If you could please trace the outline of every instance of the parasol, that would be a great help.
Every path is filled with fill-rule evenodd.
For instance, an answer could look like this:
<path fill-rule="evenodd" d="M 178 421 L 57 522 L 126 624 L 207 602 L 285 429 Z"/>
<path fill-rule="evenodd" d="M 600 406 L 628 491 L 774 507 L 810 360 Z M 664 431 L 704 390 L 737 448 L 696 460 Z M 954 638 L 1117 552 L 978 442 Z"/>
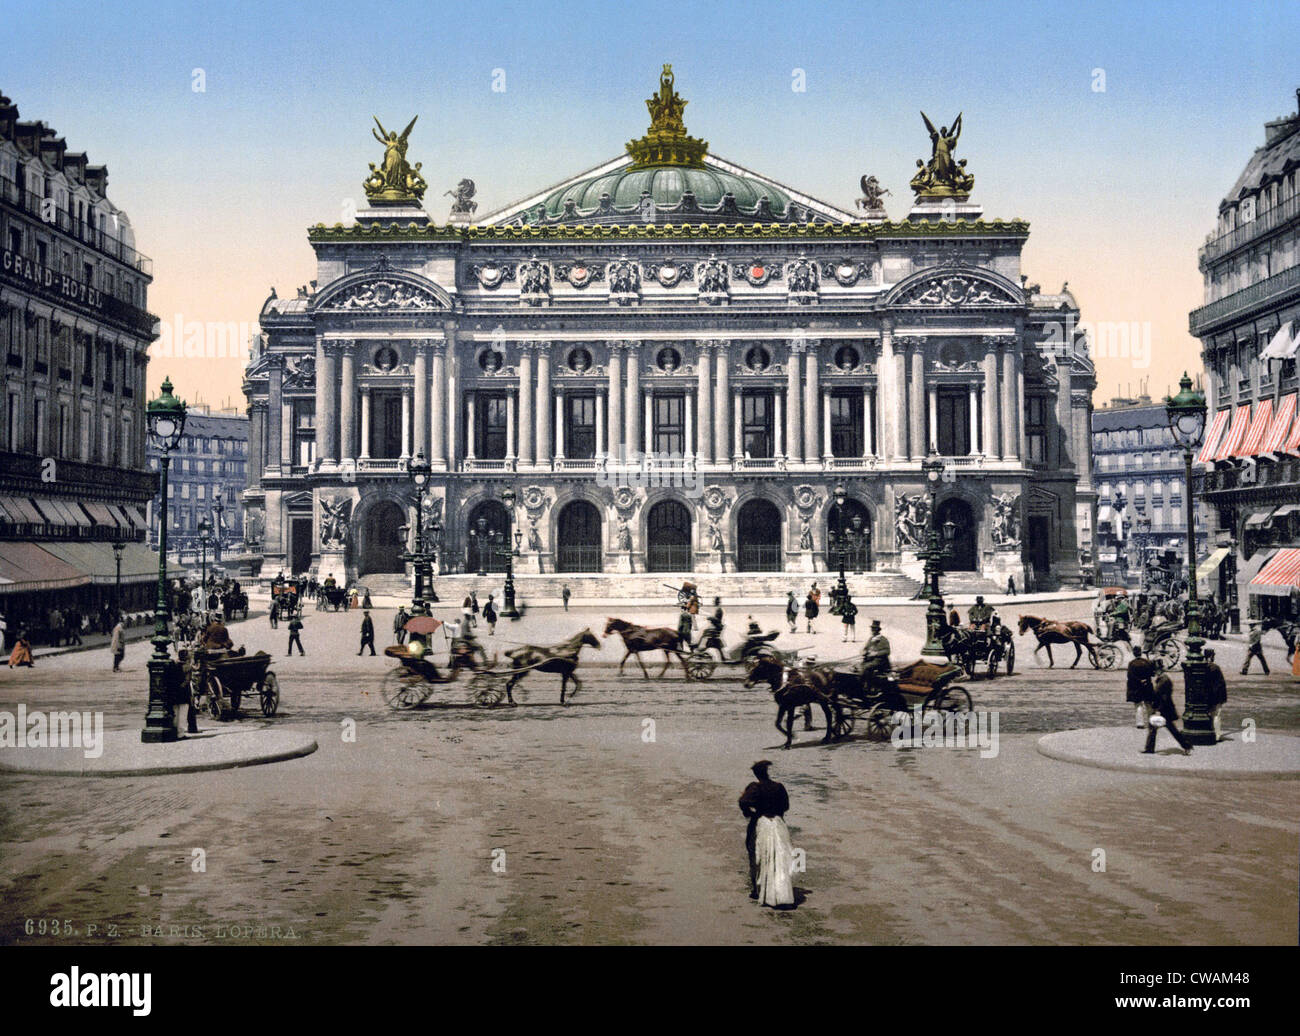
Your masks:
<path fill-rule="evenodd" d="M 408 632 L 424 635 L 435 633 L 443 625 L 443 621 L 430 616 L 416 616 L 408 619 L 403 628 Z"/>

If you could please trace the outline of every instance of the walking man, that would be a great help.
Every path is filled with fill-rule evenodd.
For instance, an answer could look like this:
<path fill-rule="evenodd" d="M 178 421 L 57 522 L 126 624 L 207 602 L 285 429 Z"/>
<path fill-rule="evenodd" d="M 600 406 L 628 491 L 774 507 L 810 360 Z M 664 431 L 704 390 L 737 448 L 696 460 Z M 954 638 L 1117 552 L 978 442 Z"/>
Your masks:
<path fill-rule="evenodd" d="M 571 591 L 568 585 L 564 584 L 562 588 L 562 600 L 564 609 L 567 613 L 569 609 L 569 604 L 571 596 Z"/>
<path fill-rule="evenodd" d="M 374 626 L 369 609 L 363 611 L 363 619 L 361 625 L 361 643 L 357 655 L 360 656 L 368 645 L 369 646 L 371 657 L 375 656 L 375 652 L 374 637 L 375 637 Z"/>
<path fill-rule="evenodd" d="M 1152 681 L 1158 671 L 1152 661 L 1144 657 L 1143 648 L 1133 645 L 1133 658 L 1127 666 L 1127 678 L 1126 701 L 1135 705 L 1135 726 L 1140 729 L 1146 727 L 1151 714 L 1154 694 Z"/>
<path fill-rule="evenodd" d="M 403 605 L 399 605 L 399 608 L 393 622 L 393 631 L 396 644 L 401 645 L 405 643 L 407 634 L 405 629 L 405 625 L 409 617 Z"/>
<path fill-rule="evenodd" d="M 681 650 L 689 652 L 691 648 L 691 638 L 693 626 L 692 617 L 687 604 L 683 604 L 680 609 L 677 627 L 678 645 Z"/>
<path fill-rule="evenodd" d="M 797 625 L 799 608 L 795 592 L 792 588 L 788 593 L 786 605 L 786 619 L 789 626 L 789 632 L 793 634 L 797 633 Z"/>
<path fill-rule="evenodd" d="M 819 613 L 819 601 L 820 595 L 815 583 L 805 599 L 804 609 L 806 624 L 806 633 L 814 633 L 813 622 L 817 617 Z"/>
<path fill-rule="evenodd" d="M 1016 596 L 1017 594 L 1016 586 L 1014 578 L 1014 575 L 1009 575 L 1007 586 L 1007 594 L 1011 596 Z"/>
<path fill-rule="evenodd" d="M 495 634 L 495 626 L 498 620 L 498 614 L 494 605 L 494 596 L 490 593 L 482 611 L 484 621 L 488 626 L 489 637 Z"/>
<path fill-rule="evenodd" d="M 841 616 L 844 629 L 844 642 L 856 641 L 856 630 L 855 619 L 858 609 L 851 599 L 845 598 L 841 606 Z"/>
<path fill-rule="evenodd" d="M 1265 675 L 1269 675 L 1270 671 L 1262 649 L 1261 641 L 1262 637 L 1261 626 L 1259 620 L 1249 620 L 1248 651 L 1241 670 L 1241 675 L 1247 675 L 1252 659 L 1258 658 L 1263 669 Z"/>
<path fill-rule="evenodd" d="M 113 672 L 120 672 L 120 666 L 125 654 L 125 635 L 124 626 L 120 615 L 118 621 L 112 630 L 110 647 L 113 659 Z"/>
<path fill-rule="evenodd" d="M 745 841 L 750 871 L 751 899 L 759 900 L 762 904 L 780 908 L 794 906 L 792 878 L 793 853 L 783 816 L 789 809 L 789 798 L 785 786 L 769 778 L 770 761 L 760 760 L 750 768 L 757 779 L 744 789 L 738 803 L 741 811 L 748 821 Z"/>
<path fill-rule="evenodd" d="M 1173 685 L 1168 675 L 1162 672 L 1155 680 L 1152 708 L 1155 713 L 1148 722 L 1148 732 L 1143 754 L 1153 754 L 1158 733 L 1161 728 L 1166 728 L 1183 750 L 1184 755 L 1190 755 L 1192 748 L 1191 743 L 1177 727 L 1176 723 L 1179 718 L 1172 699 Z"/>
<path fill-rule="evenodd" d="M 270 605 L 269 614 L 270 629 L 278 629 L 279 609 L 279 603 L 277 599 L 273 598 Z"/>
<path fill-rule="evenodd" d="M 1209 693 L 1208 700 L 1216 741 L 1222 740 L 1221 725 L 1221 710 L 1227 699 L 1226 679 L 1222 670 L 1215 661 L 1215 649 L 1209 648 L 1203 652 L 1207 663 L 1207 684 Z"/>
<path fill-rule="evenodd" d="M 292 656 L 293 648 L 296 644 L 301 655 L 306 655 L 300 637 L 300 632 L 303 627 L 301 619 L 295 614 L 291 619 L 288 625 L 289 632 L 288 651 L 288 655 Z"/>

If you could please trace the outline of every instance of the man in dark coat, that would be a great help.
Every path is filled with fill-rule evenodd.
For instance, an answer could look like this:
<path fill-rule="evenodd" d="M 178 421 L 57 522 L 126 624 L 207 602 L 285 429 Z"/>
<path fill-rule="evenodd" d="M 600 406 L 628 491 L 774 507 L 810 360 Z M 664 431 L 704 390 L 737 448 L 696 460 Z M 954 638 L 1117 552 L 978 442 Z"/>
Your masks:
<path fill-rule="evenodd" d="M 372 657 L 376 655 L 374 640 L 375 637 L 374 626 L 369 610 L 364 610 L 364 616 L 361 625 L 361 644 L 357 654 L 360 656 L 368 645 Z"/>
<path fill-rule="evenodd" d="M 1139 728 L 1147 727 L 1153 700 L 1153 680 L 1158 670 L 1151 660 L 1144 657 L 1144 653 L 1141 647 L 1133 646 L 1134 657 L 1127 666 L 1127 686 L 1126 701 L 1135 705 L 1135 726 Z"/>
<path fill-rule="evenodd" d="M 1158 733 L 1161 728 L 1167 729 L 1183 750 L 1185 756 L 1192 752 L 1192 745 L 1183 733 L 1177 728 L 1176 723 L 1179 717 L 1173 702 L 1173 683 L 1167 674 L 1162 672 L 1157 676 L 1154 686 L 1153 711 L 1157 714 L 1148 721 L 1148 732 L 1143 754 L 1153 754 Z M 1154 722 L 1158 716 L 1164 722 L 1158 723 Z"/>
<path fill-rule="evenodd" d="M 306 655 L 300 637 L 300 632 L 303 627 L 301 619 L 295 614 L 291 619 L 288 625 L 289 632 L 288 653 L 291 656 L 295 643 L 298 647 L 301 655 Z"/>
<path fill-rule="evenodd" d="M 745 842 L 749 861 L 751 889 L 750 898 L 758 899 L 758 865 L 755 848 L 757 822 L 760 817 L 782 817 L 790 808 L 788 794 L 784 785 L 770 779 L 768 772 L 772 762 L 761 760 L 753 764 L 752 771 L 757 779 L 745 788 L 739 800 L 739 806 L 743 815 L 748 819 Z"/>
<path fill-rule="evenodd" d="M 691 637 L 693 625 L 692 617 L 687 605 L 683 604 L 680 610 L 677 629 L 679 647 L 684 651 L 691 651 Z"/>
<path fill-rule="evenodd" d="M 1241 671 L 1241 675 L 1247 675 L 1251 661 L 1257 657 L 1266 676 L 1270 671 L 1262 649 L 1262 636 L 1261 625 L 1258 620 L 1249 620 L 1248 649 Z"/>
<path fill-rule="evenodd" d="M 1227 698 L 1226 680 L 1222 670 L 1215 661 L 1215 650 L 1211 648 L 1203 650 L 1207 665 L 1207 679 L 1208 699 L 1216 741 L 1222 740 L 1221 727 L 1221 709 Z"/>

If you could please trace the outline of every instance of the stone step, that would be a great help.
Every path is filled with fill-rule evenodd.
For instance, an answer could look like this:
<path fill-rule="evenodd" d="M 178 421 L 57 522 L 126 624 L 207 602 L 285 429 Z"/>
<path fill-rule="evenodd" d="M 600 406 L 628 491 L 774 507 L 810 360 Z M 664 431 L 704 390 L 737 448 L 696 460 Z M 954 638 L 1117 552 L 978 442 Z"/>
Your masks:
<path fill-rule="evenodd" d="M 518 574 L 514 579 L 518 599 L 559 599 L 566 584 L 573 600 L 600 599 L 675 600 L 675 588 L 688 581 L 694 583 L 700 596 L 706 603 L 713 597 L 782 599 L 793 589 L 800 604 L 814 581 L 826 595 L 839 578 L 835 572 L 803 573 L 611 574 Z M 912 598 L 920 588 L 920 583 L 900 572 L 870 572 L 846 577 L 850 592 L 856 597 Z M 435 576 L 435 586 L 440 597 L 447 601 L 475 590 L 483 600 L 485 586 L 499 595 L 505 577 L 500 572 L 481 578 L 471 573 Z M 362 583 L 370 586 L 369 576 Z"/>

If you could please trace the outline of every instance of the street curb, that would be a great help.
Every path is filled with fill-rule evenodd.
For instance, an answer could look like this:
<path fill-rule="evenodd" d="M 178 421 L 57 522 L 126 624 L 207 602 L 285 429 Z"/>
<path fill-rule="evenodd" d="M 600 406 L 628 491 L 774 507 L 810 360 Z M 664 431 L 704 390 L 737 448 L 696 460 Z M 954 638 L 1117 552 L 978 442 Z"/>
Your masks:
<path fill-rule="evenodd" d="M 301 758 L 318 750 L 316 739 L 304 734 L 285 731 L 207 731 L 166 744 L 142 744 L 139 730 L 104 732 L 103 755 L 95 759 L 86 758 L 81 748 L 27 748 L 9 747 L 0 749 L 0 772 L 18 774 L 77 777 L 125 777 L 197 772 L 253 766 Z"/>
<path fill-rule="evenodd" d="M 1256 742 L 1247 745 L 1236 739 L 1221 741 L 1218 745 L 1195 747 L 1191 756 L 1183 756 L 1180 751 L 1170 751 L 1168 735 L 1158 740 L 1156 754 L 1149 756 L 1139 754 L 1144 733 L 1138 729 L 1121 727 L 1068 730 L 1045 735 L 1036 742 L 1037 752 L 1048 758 L 1093 768 L 1162 777 L 1171 776 L 1231 780 L 1300 780 L 1300 738 L 1271 732 L 1258 731 Z M 1239 760 L 1253 756 L 1258 765 L 1254 769 L 1232 765 Z"/>

